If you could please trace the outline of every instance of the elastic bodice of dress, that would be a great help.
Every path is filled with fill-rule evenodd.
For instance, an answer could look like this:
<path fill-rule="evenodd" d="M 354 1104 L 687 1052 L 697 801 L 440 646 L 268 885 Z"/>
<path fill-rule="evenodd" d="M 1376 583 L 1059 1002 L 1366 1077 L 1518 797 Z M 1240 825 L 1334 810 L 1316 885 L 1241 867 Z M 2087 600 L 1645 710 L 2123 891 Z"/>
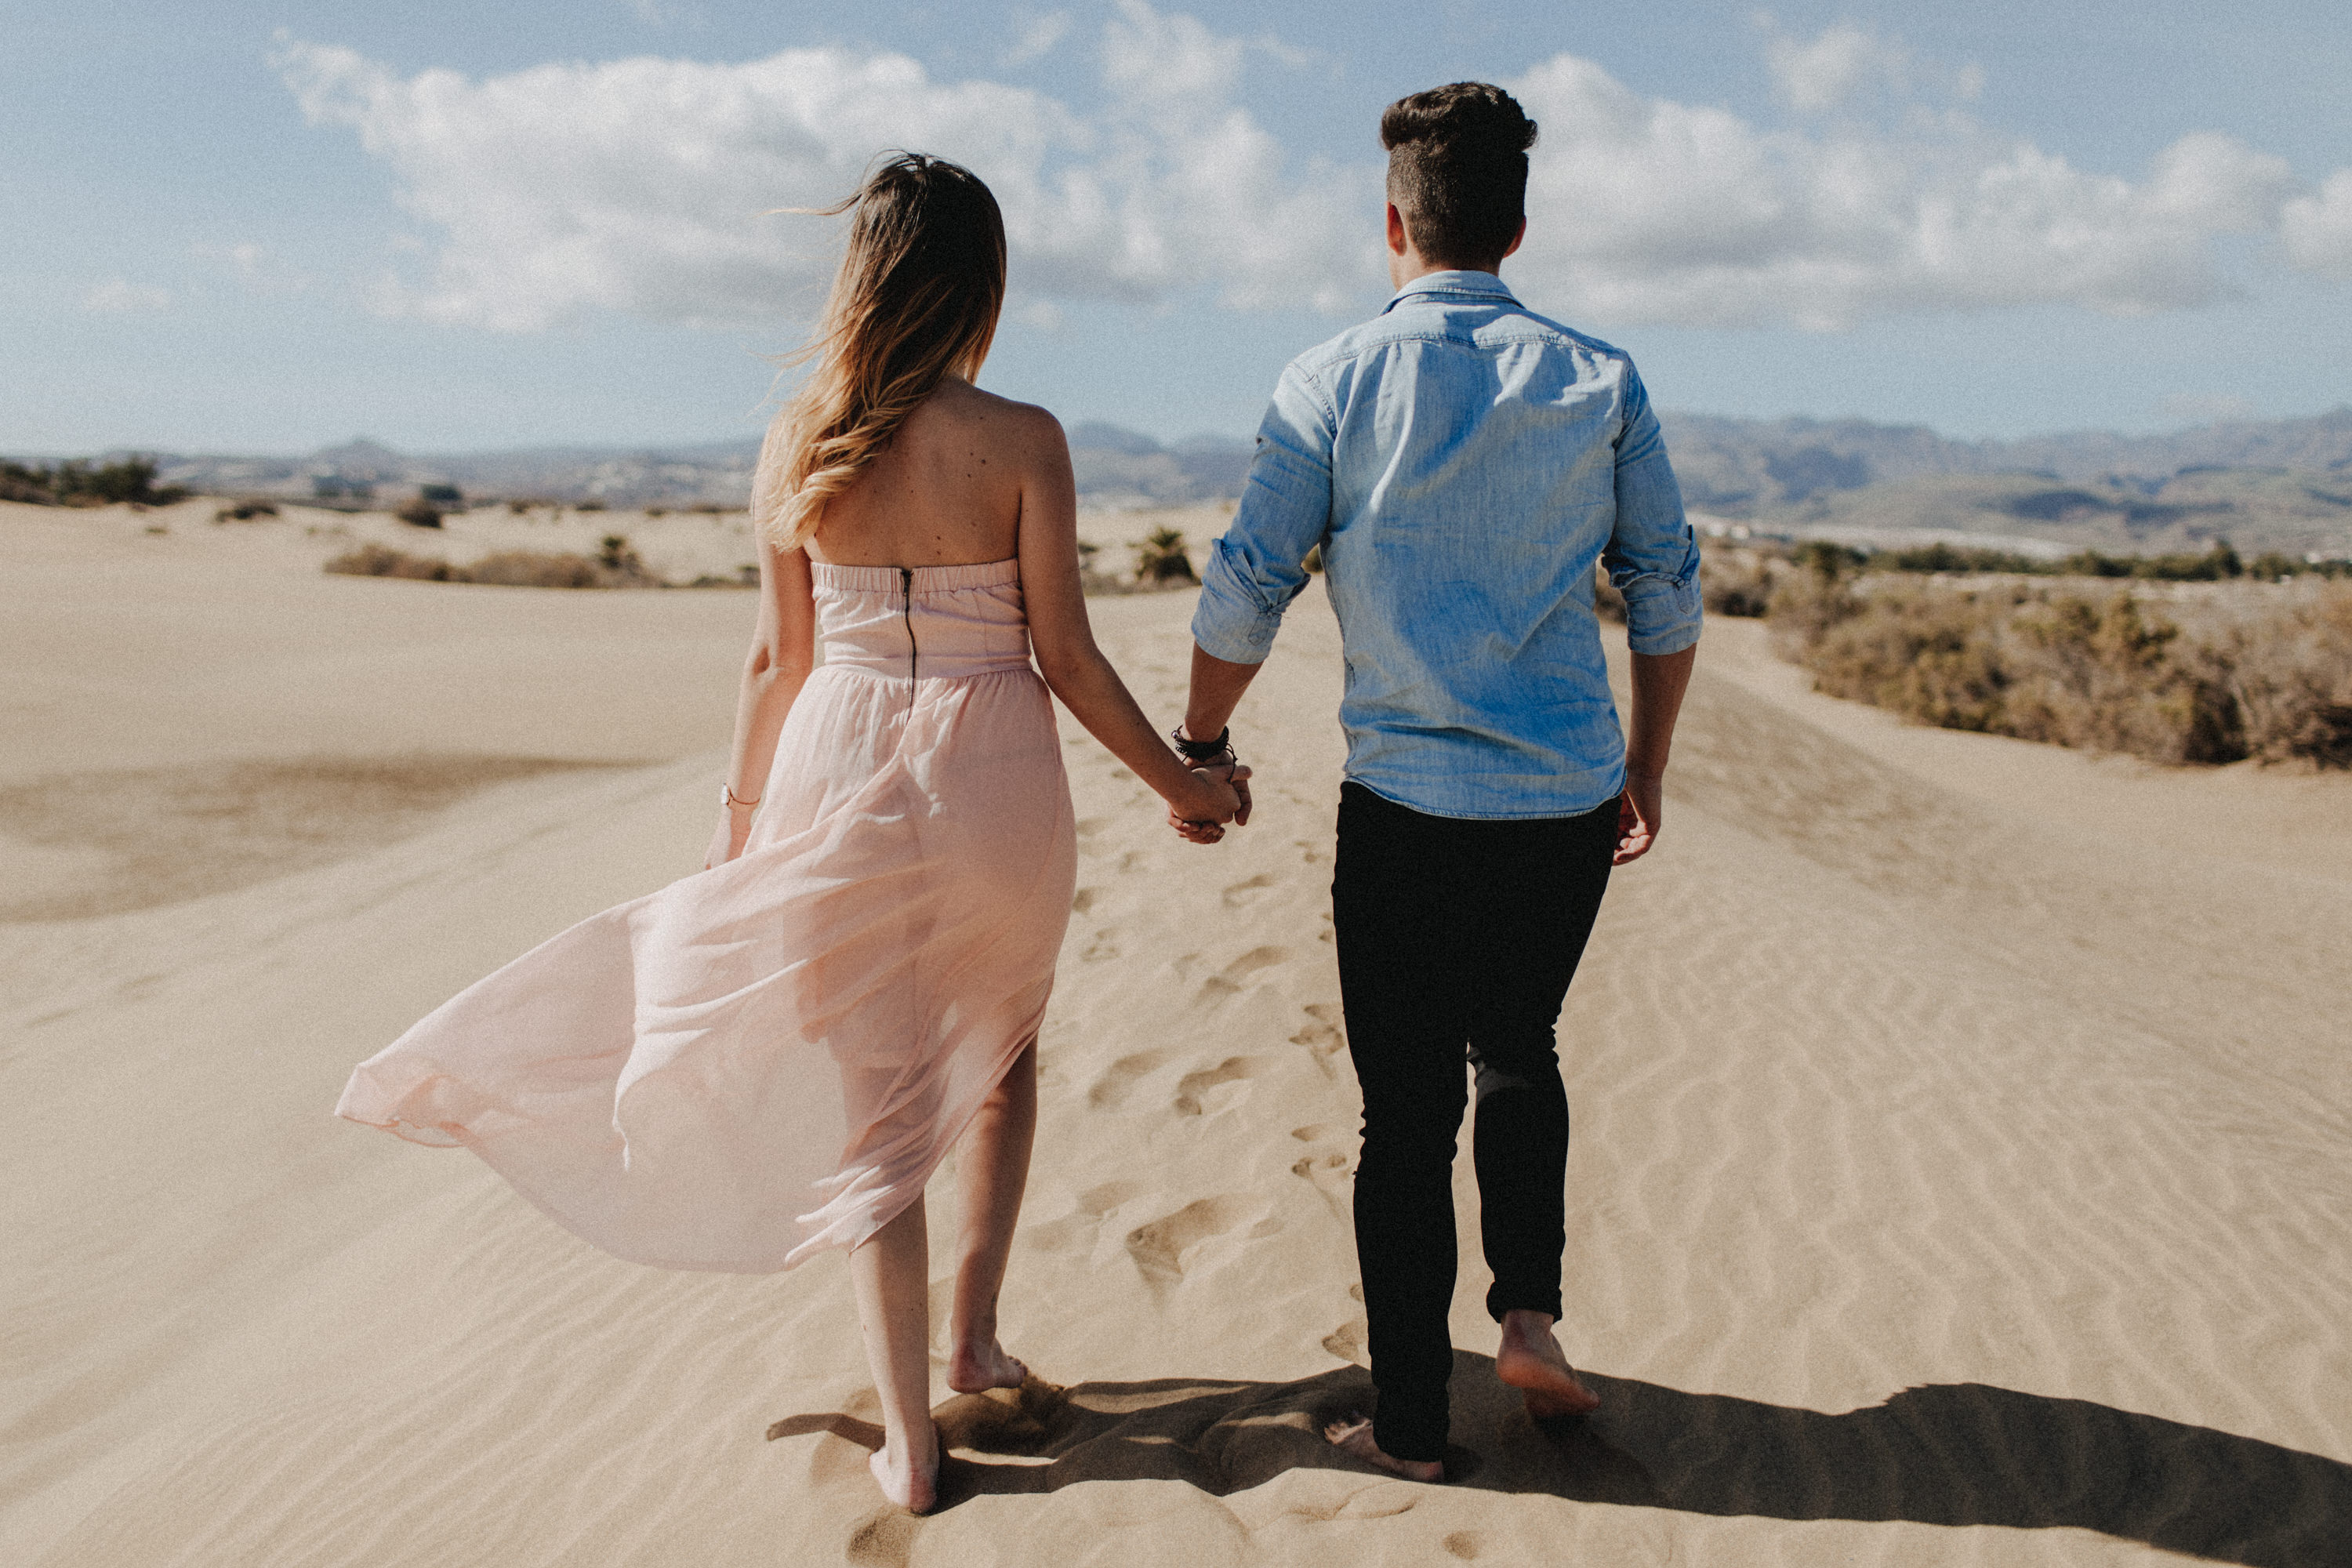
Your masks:
<path fill-rule="evenodd" d="M 937 567 L 851 566 L 812 562 L 813 584 L 826 667 L 862 669 L 901 679 L 952 679 L 1030 668 L 1031 649 L 1017 559 L 996 563 Z"/>

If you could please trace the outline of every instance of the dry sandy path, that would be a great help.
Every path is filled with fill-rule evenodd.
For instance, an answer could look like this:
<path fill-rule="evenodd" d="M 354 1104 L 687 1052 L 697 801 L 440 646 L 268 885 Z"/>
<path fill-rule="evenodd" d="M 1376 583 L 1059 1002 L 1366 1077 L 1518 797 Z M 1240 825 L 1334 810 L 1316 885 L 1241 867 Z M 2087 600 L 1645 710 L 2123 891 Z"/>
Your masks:
<path fill-rule="evenodd" d="M 111 557 L 103 590 L 75 599 L 70 541 L 2 547 L 0 784 L 196 772 L 332 757 L 420 767 L 415 753 L 634 765 L 444 781 L 397 819 L 205 893 L 78 920 L 0 922 L 0 1193 L 12 1264 L 0 1279 L 0 1561 L 48 1564 L 608 1563 L 2125 1563 L 2168 1549 L 2255 1565 L 2352 1563 L 2352 1084 L 2346 1070 L 2347 780 L 2150 773 L 1969 736 L 1921 736 L 1799 690 L 1738 625 L 1713 630 L 1677 753 L 1665 841 L 1616 883 L 1561 1026 L 1576 1121 L 1566 1342 L 1606 1401 L 1580 1434 L 1538 1434 L 1493 1384 L 1475 1256 L 1459 1282 L 1456 1485 L 1419 1488 L 1347 1468 L 1311 1429 L 1362 1395 L 1346 1199 L 1354 1138 L 1326 893 L 1338 766 L 1336 627 L 1310 594 L 1235 727 L 1260 776 L 1261 819 L 1213 851 L 1176 843 L 1135 781 L 1081 734 L 1067 733 L 1083 851 L 1076 910 L 1045 1037 L 1040 1151 L 1005 1305 L 1009 1343 L 1062 1390 L 948 1405 L 956 1505 L 923 1522 L 878 1509 L 863 1468 L 874 1407 L 837 1260 L 769 1279 L 666 1274 L 611 1260 L 552 1227 L 467 1156 L 404 1146 L 327 1116 L 346 1069 L 465 983 L 576 918 L 693 868 L 751 603 L 741 595 L 553 594 L 323 580 L 300 562 L 278 570 Z M 1188 604 L 1175 596 L 1097 602 L 1102 640 L 1154 713 L 1177 703 Z M 116 866 L 131 850 L 85 837 L 45 850 Z M 2202 833 L 2192 790 L 2252 829 Z"/>

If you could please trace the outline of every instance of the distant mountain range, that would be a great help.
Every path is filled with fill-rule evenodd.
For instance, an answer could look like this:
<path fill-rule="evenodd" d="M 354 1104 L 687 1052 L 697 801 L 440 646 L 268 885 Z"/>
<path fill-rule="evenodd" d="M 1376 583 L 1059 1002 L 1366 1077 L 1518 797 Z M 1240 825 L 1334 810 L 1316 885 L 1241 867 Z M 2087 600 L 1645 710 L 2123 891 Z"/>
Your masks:
<path fill-rule="evenodd" d="M 1762 421 L 1681 413 L 1661 416 L 1677 472 L 1694 510 L 1783 532 L 1883 526 L 2158 548 L 2236 531 L 2287 547 L 2352 551 L 2352 405 L 2309 417 L 2219 424 L 2156 437 L 2082 432 L 2004 441 L 1953 441 L 1924 426 L 1795 418 Z M 208 493 L 383 500 L 404 499 L 424 486 L 452 486 L 469 498 L 604 501 L 612 506 L 745 504 L 759 446 L 755 439 L 650 448 L 557 447 L 415 457 L 362 438 L 299 458 L 165 456 L 160 479 Z M 1239 496 L 1253 449 L 1250 442 L 1202 437 L 1170 446 L 1113 425 L 1077 423 L 1069 431 L 1079 494 L 1092 506 L 1170 506 Z"/>
<path fill-rule="evenodd" d="M 2012 473 L 2077 483 L 2107 479 L 2147 486 L 2207 468 L 2343 472 L 2352 468 L 2352 405 L 2305 418 L 2219 424 L 2159 436 L 2132 437 L 2095 431 L 1974 443 L 1949 439 L 1920 426 L 1885 426 L 1861 420 L 1820 421 L 1801 418 L 1759 421 L 1675 414 L 1661 416 L 1667 444 L 1687 500 L 1713 510 L 1732 513 L 1805 501 L 1823 492 L 1933 476 Z"/>

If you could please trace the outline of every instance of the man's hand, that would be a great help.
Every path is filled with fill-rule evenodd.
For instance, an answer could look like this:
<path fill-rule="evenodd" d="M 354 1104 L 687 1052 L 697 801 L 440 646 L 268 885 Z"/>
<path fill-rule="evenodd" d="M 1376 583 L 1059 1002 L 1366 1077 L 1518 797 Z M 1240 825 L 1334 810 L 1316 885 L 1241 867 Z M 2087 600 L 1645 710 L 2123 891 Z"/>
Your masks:
<path fill-rule="evenodd" d="M 1623 866 L 1642 857 L 1654 846 L 1662 824 L 1662 774 L 1629 772 L 1619 803 L 1618 820 L 1619 844 L 1612 857 L 1612 866 Z"/>
<path fill-rule="evenodd" d="M 1239 800 L 1232 820 L 1235 826 L 1247 825 L 1252 808 L 1252 798 L 1249 784 L 1252 771 L 1246 766 L 1225 763 L 1213 767 L 1193 769 L 1194 773 L 1203 778 L 1226 784 Z M 1169 825 L 1188 842 L 1199 844 L 1215 844 L 1221 841 L 1225 832 L 1224 826 L 1215 822 L 1187 820 L 1171 806 L 1169 813 Z"/>

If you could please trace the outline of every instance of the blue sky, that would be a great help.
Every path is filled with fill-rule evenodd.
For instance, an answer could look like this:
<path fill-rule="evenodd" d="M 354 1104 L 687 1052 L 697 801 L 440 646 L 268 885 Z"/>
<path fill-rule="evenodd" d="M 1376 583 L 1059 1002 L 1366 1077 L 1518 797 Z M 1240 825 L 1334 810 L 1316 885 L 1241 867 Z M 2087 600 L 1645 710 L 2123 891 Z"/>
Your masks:
<path fill-rule="evenodd" d="M 1402 92 L 1466 76 L 1509 84 L 1541 122 L 1528 249 L 1505 270 L 1530 304 L 1631 349 L 1662 405 L 1710 413 L 1914 420 L 1964 437 L 2303 414 L 2352 400 L 2352 7 L 2327 3 L 1863 5 L 1311 4 L 739 5 L 721 0 L 171 5 L 10 4 L 0 85 L 0 450 L 300 450 L 362 432 L 414 450 L 721 439 L 756 432 L 770 371 L 823 294 L 831 231 L 764 210 L 842 195 L 874 149 L 908 143 L 968 160 L 997 186 L 1014 236 L 1012 310 L 983 383 L 1076 419 L 1110 419 L 1161 437 L 1246 436 L 1284 360 L 1379 306 L 1377 111 Z"/>

